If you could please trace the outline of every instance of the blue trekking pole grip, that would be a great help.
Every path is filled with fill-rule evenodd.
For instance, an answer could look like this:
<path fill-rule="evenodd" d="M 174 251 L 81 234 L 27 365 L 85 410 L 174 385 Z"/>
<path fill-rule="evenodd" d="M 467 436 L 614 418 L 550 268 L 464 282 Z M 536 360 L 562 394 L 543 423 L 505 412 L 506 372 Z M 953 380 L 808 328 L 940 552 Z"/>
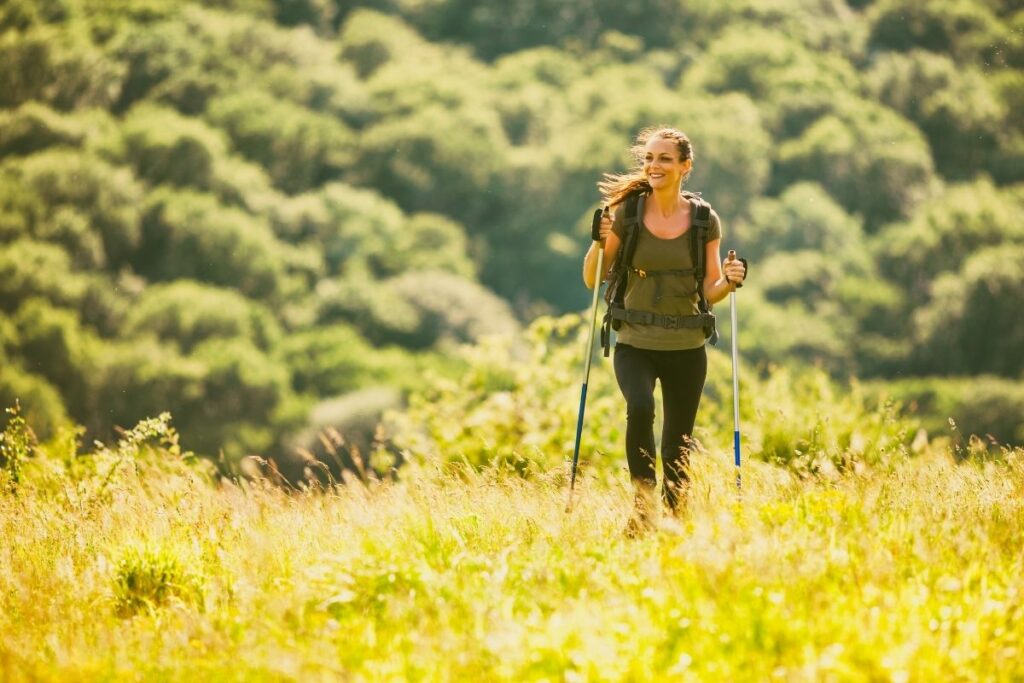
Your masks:
<path fill-rule="evenodd" d="M 732 365 L 734 424 L 734 463 L 736 470 L 736 482 L 737 490 L 741 490 L 741 446 L 739 404 L 739 373 L 738 338 L 736 293 L 734 289 L 730 294 Z M 729 250 L 727 261 L 737 260 L 735 250 Z M 737 287 L 742 286 L 737 282 Z"/>
<path fill-rule="evenodd" d="M 569 497 L 566 512 L 571 510 L 573 493 L 578 464 L 589 377 L 592 362 L 594 335 L 600 288 L 603 277 L 603 270 L 604 249 L 601 243 L 600 229 L 603 218 L 609 216 L 608 206 L 602 209 L 595 210 L 592 222 L 592 238 L 597 248 L 597 261 L 595 274 L 589 330 L 579 408 L 571 472 Z"/>

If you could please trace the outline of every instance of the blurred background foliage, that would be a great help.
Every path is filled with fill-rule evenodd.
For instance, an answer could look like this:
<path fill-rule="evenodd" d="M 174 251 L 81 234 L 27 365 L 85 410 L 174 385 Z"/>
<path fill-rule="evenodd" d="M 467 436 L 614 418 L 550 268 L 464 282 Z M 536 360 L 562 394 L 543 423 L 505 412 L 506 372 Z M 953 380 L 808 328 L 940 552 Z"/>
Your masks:
<path fill-rule="evenodd" d="M 67 420 L 84 425 L 92 438 L 110 439 L 112 429 L 170 410 L 188 448 L 231 462 L 249 453 L 280 454 L 311 442 L 316 429 L 366 423 L 366 407 L 420 406 L 450 381 L 466 390 L 472 382 L 521 385 L 552 412 L 528 420 L 569 419 L 514 367 L 536 342 L 520 336 L 521 327 L 542 315 L 579 311 L 589 300 L 578 275 L 600 174 L 628 167 L 627 145 L 640 127 L 662 122 L 684 128 L 695 142 L 695 168 L 689 187 L 703 192 L 724 218 L 725 248 L 737 248 L 755 264 L 743 296 L 743 355 L 756 369 L 814 367 L 825 377 L 893 388 L 931 431 L 948 429 L 946 419 L 1004 442 L 1023 439 L 1019 390 L 1024 364 L 1024 128 L 1024 10 L 1010 0 L 763 0 L 592 2 L 425 0 L 8 0 L 0 6 L 0 404 L 21 400 L 26 418 L 44 439 Z M 519 338 L 504 370 L 482 369 L 455 346 Z M 554 353 L 527 363 L 547 381 L 579 361 Z M 564 435 L 536 445 L 520 424 L 501 437 L 538 449 L 564 449 Z M 497 410 L 518 410 L 501 391 L 477 397 Z M 790 379 L 795 391 L 824 392 L 811 380 Z M 369 402 L 352 399 L 384 386 Z"/>

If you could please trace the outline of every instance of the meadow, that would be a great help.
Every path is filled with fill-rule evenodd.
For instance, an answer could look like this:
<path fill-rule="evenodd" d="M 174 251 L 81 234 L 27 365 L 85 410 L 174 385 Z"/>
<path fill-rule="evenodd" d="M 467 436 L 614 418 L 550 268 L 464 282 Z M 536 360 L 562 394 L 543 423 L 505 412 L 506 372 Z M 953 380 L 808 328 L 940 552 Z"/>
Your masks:
<path fill-rule="evenodd" d="M 76 456 L 75 432 L 66 432 L 18 460 L 17 481 L 6 468 L 7 492 L 0 497 L 0 679 L 7 681 L 129 680 L 572 681 L 854 681 L 1021 680 L 1024 665 L 1024 451 L 1007 449 L 991 454 L 934 447 L 877 464 L 814 476 L 757 460 L 744 465 L 742 496 L 735 490 L 731 453 L 709 449 L 694 455 L 689 508 L 677 519 L 662 518 L 657 530 L 633 540 L 622 533 L 631 502 L 624 471 L 584 470 L 571 513 L 566 513 L 566 467 L 523 476 L 507 466 L 477 467 L 415 459 L 393 480 L 349 476 L 334 486 L 291 491 L 263 480 L 216 476 L 210 463 L 182 451 L 165 415 L 125 432 L 118 443 Z M 4 435 L 8 466 L 18 445 L 16 420 Z"/>

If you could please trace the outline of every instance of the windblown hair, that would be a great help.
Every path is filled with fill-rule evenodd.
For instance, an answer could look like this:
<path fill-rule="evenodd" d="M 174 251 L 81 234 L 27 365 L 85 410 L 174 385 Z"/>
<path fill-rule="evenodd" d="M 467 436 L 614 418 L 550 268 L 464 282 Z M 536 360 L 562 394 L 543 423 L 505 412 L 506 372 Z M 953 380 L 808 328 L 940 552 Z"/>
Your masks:
<path fill-rule="evenodd" d="M 667 126 L 657 126 L 642 129 L 637 136 L 634 145 L 629 149 L 634 159 L 634 169 L 624 174 L 604 174 L 604 178 L 598 184 L 604 205 L 615 206 L 621 203 L 633 192 L 651 192 L 651 187 L 644 176 L 643 169 L 646 144 L 652 139 L 663 138 L 674 142 L 679 153 L 680 160 L 693 159 L 692 145 L 686 134 L 675 128 Z"/>

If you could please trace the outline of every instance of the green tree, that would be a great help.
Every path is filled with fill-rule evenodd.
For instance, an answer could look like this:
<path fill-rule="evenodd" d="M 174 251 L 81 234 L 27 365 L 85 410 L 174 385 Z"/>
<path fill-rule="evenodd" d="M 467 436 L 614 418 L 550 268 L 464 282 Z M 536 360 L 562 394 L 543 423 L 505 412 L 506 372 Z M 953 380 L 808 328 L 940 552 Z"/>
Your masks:
<path fill-rule="evenodd" d="M 90 41 L 78 25 L 70 25 L 66 27 L 36 26 L 24 31 L 7 31 L 0 33 L 0 108 L 12 108 L 33 100 L 47 104 L 61 111 L 88 106 L 107 107 L 117 98 L 121 83 L 121 75 L 116 64 L 104 59 L 102 54 Z"/>
<path fill-rule="evenodd" d="M 853 65 L 841 55 L 831 52 L 821 53 L 793 38 L 791 32 L 781 32 L 768 26 L 734 23 L 709 42 L 707 50 L 682 77 L 680 87 L 683 92 L 704 90 L 718 95 L 738 91 L 745 93 L 757 104 L 766 127 L 776 135 L 785 138 L 794 137 L 821 115 L 833 111 L 836 91 L 847 92 L 856 91 L 858 78 Z"/>
<path fill-rule="evenodd" d="M 366 338 L 376 345 L 397 344 L 412 349 L 426 349 L 441 343 L 478 341 L 489 335 L 507 335 L 519 328 L 507 303 L 477 284 L 459 276 L 438 271 L 419 271 L 408 273 L 368 286 L 366 278 L 355 274 L 350 278 L 325 281 L 317 290 L 321 322 L 344 321 L 356 326 Z"/>
<path fill-rule="evenodd" d="M 182 434 L 189 438 L 193 431 L 199 436 L 204 428 L 204 412 L 207 408 L 204 381 L 207 369 L 203 362 L 184 356 L 171 346 L 165 345 L 152 338 L 133 339 L 107 344 L 102 353 L 97 381 L 95 404 L 101 408 L 85 423 L 97 438 L 108 439 L 113 435 L 113 428 L 136 424 L 141 419 L 167 411 L 171 412 Z M 211 455 L 217 453 L 215 448 L 203 453 Z"/>
<path fill-rule="evenodd" d="M 80 145 L 85 137 L 84 132 L 74 119 L 64 116 L 44 105 L 29 101 L 10 111 L 0 111 L 0 157 L 11 155 L 27 155 L 51 146 L 69 146 L 74 147 Z"/>
<path fill-rule="evenodd" d="M 781 188 L 797 180 L 818 180 L 849 212 L 862 215 L 867 232 L 874 233 L 886 222 L 909 216 L 918 202 L 926 195 L 934 170 L 926 140 L 915 126 L 892 111 L 871 101 L 849 98 L 840 100 L 835 112 L 816 120 L 799 138 L 783 143 L 777 151 L 777 167 L 773 176 L 773 186 Z"/>
<path fill-rule="evenodd" d="M 169 100 L 180 110 L 193 114 L 204 110 L 208 99 L 219 91 L 222 86 L 219 74 L 224 67 L 208 57 L 209 50 L 202 40 L 202 33 L 179 18 L 149 23 L 130 22 L 119 29 L 111 29 L 116 35 L 110 48 L 111 57 L 123 66 L 125 73 L 117 101 L 112 105 L 115 112 L 123 112 L 142 99 L 149 97 Z"/>
<path fill-rule="evenodd" d="M 14 311 L 25 301 L 31 297 L 39 297 L 55 304 L 73 307 L 81 301 L 86 285 L 86 278 L 71 269 L 70 258 L 60 246 L 21 239 L 5 245 L 0 250 L 0 310 L 10 313 Z"/>
<path fill-rule="evenodd" d="M 380 361 L 386 356 L 393 356 L 393 353 L 385 354 L 371 346 L 353 327 L 343 324 L 332 324 L 303 330 L 287 336 L 275 350 L 275 354 L 292 373 L 292 386 L 295 391 L 323 397 L 339 395 L 355 389 L 375 383 L 386 378 L 387 372 Z"/>
<path fill-rule="evenodd" d="M 299 193 L 339 177 L 352 161 L 354 141 L 350 130 L 337 119 L 273 97 L 262 91 L 243 91 L 219 98 L 211 103 L 208 114 L 211 121 L 226 131 L 238 151 L 247 158 L 263 165 L 276 185 L 285 192 Z"/>
<path fill-rule="evenodd" d="M 301 24 L 307 24 L 313 27 L 320 33 L 325 33 L 333 26 L 337 8 L 333 0 L 275 0 L 274 5 L 275 19 L 280 23 L 286 26 L 293 26 Z"/>
<path fill-rule="evenodd" d="M 41 198 L 27 186 L 15 168 L 10 164 L 0 165 L 0 243 L 6 243 L 17 239 L 30 237 L 35 231 L 35 227 L 46 213 L 45 205 Z"/>
<path fill-rule="evenodd" d="M 278 412 L 291 399 L 290 378 L 288 369 L 244 339 L 219 339 L 213 338 L 199 345 L 190 356 L 204 364 L 205 370 L 203 382 L 201 413 L 187 415 L 188 423 L 195 426 L 190 430 L 183 429 L 183 433 L 191 433 L 196 450 L 210 454 L 222 449 L 229 457 L 236 458 L 247 453 L 264 452 L 273 445 L 275 433 L 288 425 L 275 424 Z"/>
<path fill-rule="evenodd" d="M 0 9 L 0 33 L 10 30 L 23 32 L 30 28 L 41 24 L 56 23 L 67 19 L 71 11 L 71 2 L 67 0 L 7 0 Z"/>
<path fill-rule="evenodd" d="M 752 203 L 748 220 L 736 227 L 729 240 L 741 244 L 743 253 L 756 260 L 772 253 L 811 249 L 839 257 L 855 250 L 866 251 L 867 247 L 861 222 L 847 212 L 833 200 L 820 184 L 813 182 L 801 182 L 790 185 L 778 198 L 759 198 Z"/>
<path fill-rule="evenodd" d="M 693 111 L 681 115 L 682 125 L 690 137 L 694 147 L 694 170 L 687 186 L 703 192 L 726 223 L 745 213 L 752 198 L 761 195 L 767 187 L 770 173 L 771 143 L 757 107 L 750 98 L 738 93 L 720 97 L 692 98 Z"/>
<path fill-rule="evenodd" d="M 226 145 L 221 133 L 196 119 L 183 116 L 172 110 L 152 105 L 139 105 L 128 113 L 121 127 L 119 139 L 111 143 L 111 154 L 119 161 L 130 165 L 137 176 L 153 185 L 166 184 L 191 187 L 203 191 L 210 190 L 214 183 L 216 161 L 226 155 Z"/>
<path fill-rule="evenodd" d="M 416 214 L 408 217 L 393 203 L 375 192 L 333 182 L 325 187 L 320 195 L 322 210 L 318 206 L 315 218 L 307 213 L 308 226 L 302 237 L 314 240 L 322 247 L 329 272 L 336 274 L 355 267 L 367 269 L 375 279 L 395 275 L 406 270 L 431 267 L 464 275 L 472 275 L 476 269 L 467 256 L 467 241 L 461 227 L 439 214 Z"/>
<path fill-rule="evenodd" d="M 60 387 L 70 413 L 79 421 L 86 421 L 94 410 L 92 388 L 96 372 L 101 342 L 91 331 L 81 326 L 77 314 L 71 310 L 56 308 L 44 299 L 32 298 L 24 302 L 14 314 L 13 320 L 18 336 L 17 356 L 25 369 L 45 379 L 53 386 Z"/>
<path fill-rule="evenodd" d="M 18 364 L 11 362 L 0 363 L 0 404 L 10 408 L 17 402 L 21 407 L 21 414 L 40 440 L 44 440 L 54 435 L 59 427 L 66 425 L 69 421 L 60 393 L 54 386 L 41 377 L 27 372 Z M 0 418 L 0 429 L 5 429 L 10 415 L 4 411 Z"/>
<path fill-rule="evenodd" d="M 947 179 L 967 179 L 992 166 L 993 157 L 1005 136 L 1009 118 L 994 84 L 981 70 L 970 65 L 957 65 L 950 57 L 921 50 L 905 53 L 886 53 L 878 57 L 866 79 L 875 97 L 916 123 L 928 138 L 938 173 Z"/>
<path fill-rule="evenodd" d="M 931 302 L 914 314 L 915 332 L 919 353 L 915 358 L 918 371 L 937 374 L 993 374 L 1008 378 L 1018 378 L 1024 370 L 1024 359 L 1019 352 L 1024 346 L 1024 318 L 1010 313 L 1010 309 L 1024 298 L 1024 244 L 989 246 L 968 256 L 960 271 L 941 275 L 933 283 Z"/>
<path fill-rule="evenodd" d="M 234 208 L 224 207 L 211 196 L 188 191 L 182 192 L 165 189 L 151 193 L 145 210 L 142 244 L 135 265 L 137 272 L 148 278 L 165 281 L 183 278 L 234 288 L 254 299 L 268 299 L 280 295 L 285 286 L 285 259 L 282 255 L 290 251 L 287 246 L 277 241 L 265 221 Z"/>
<path fill-rule="evenodd" d="M 900 51 L 922 48 L 937 53 L 950 54 L 959 61 L 1003 64 L 1004 55 L 1000 47 L 1006 40 L 1010 27 L 999 20 L 990 7 L 992 3 L 963 0 L 936 0 L 926 3 L 919 3 L 912 0 L 879 0 L 869 9 L 868 18 L 870 25 L 869 46 L 874 49 Z"/>
<path fill-rule="evenodd" d="M 150 334 L 165 343 L 173 342 L 186 354 L 208 339 L 221 338 L 225 339 L 242 338 L 265 351 L 275 345 L 281 334 L 280 326 L 266 307 L 248 300 L 236 291 L 216 288 L 187 280 L 180 279 L 169 283 L 149 286 L 137 300 L 126 317 L 121 335 L 129 338 Z"/>
<path fill-rule="evenodd" d="M 875 249 L 883 272 L 906 291 L 911 306 L 919 306 L 927 300 L 934 280 L 942 273 L 956 272 L 969 255 L 984 248 L 1005 244 L 1024 244 L 1024 225 L 1020 220 L 1024 207 L 1024 195 L 1012 190 L 1001 190 L 984 178 L 974 182 L 951 185 L 918 208 L 908 221 L 890 226 L 877 237 Z"/>
<path fill-rule="evenodd" d="M 126 265 L 133 256 L 139 244 L 140 232 L 140 207 L 142 200 L 142 189 L 129 169 L 116 167 L 91 155 L 68 149 L 51 149 L 32 155 L 13 167 L 24 183 L 51 212 L 65 206 L 74 209 L 87 219 L 92 229 L 99 235 L 103 245 L 104 262 L 109 269 L 116 270 Z"/>

